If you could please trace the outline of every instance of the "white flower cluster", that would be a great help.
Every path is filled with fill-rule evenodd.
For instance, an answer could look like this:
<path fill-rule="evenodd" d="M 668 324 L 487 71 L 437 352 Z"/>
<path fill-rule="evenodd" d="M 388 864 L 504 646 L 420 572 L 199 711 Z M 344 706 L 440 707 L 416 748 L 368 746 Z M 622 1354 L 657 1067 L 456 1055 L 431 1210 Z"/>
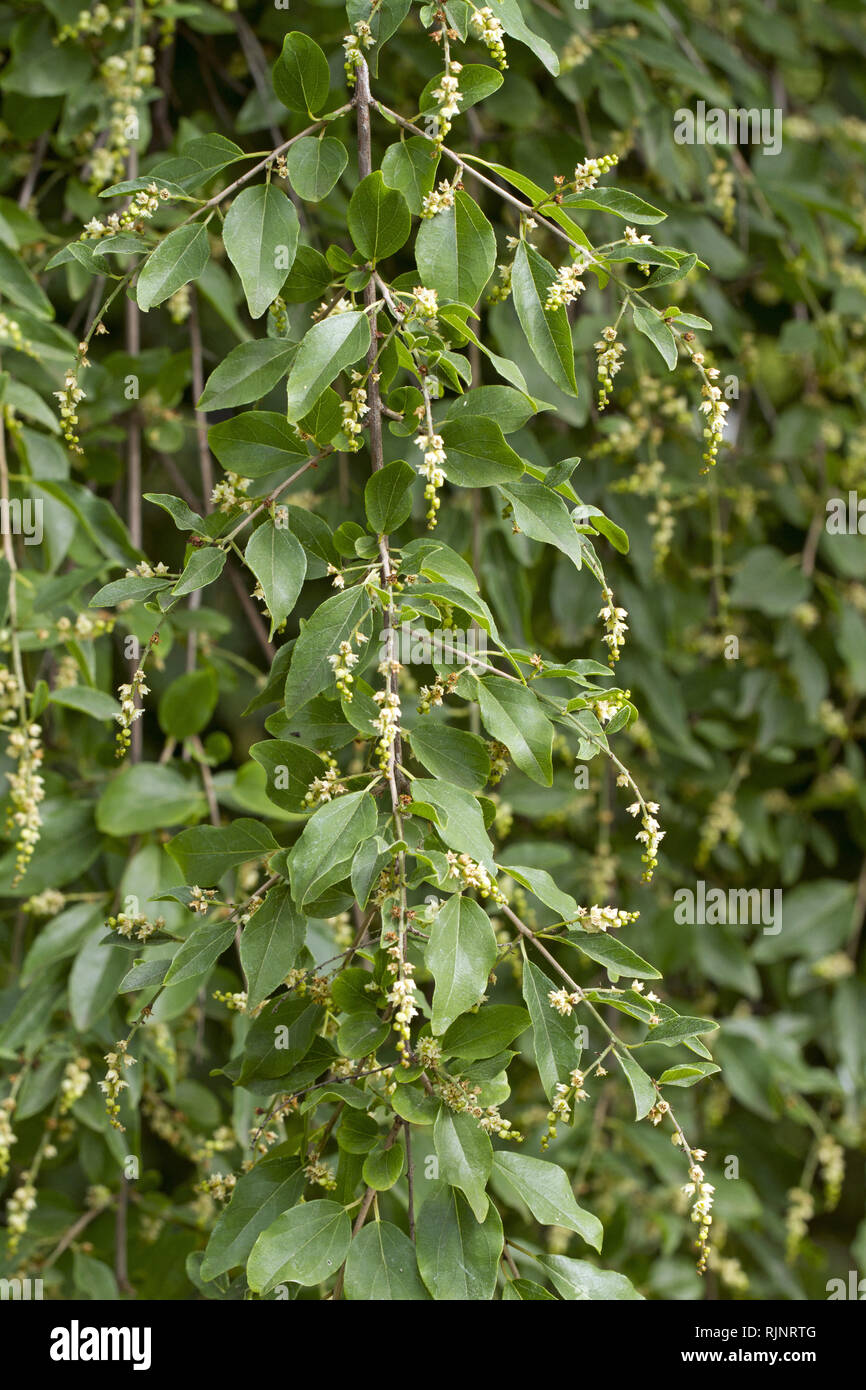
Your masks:
<path fill-rule="evenodd" d="M 565 987 L 548 992 L 548 1000 L 551 1007 L 562 1016 L 570 1016 L 575 1006 L 581 1002 L 582 994 L 578 991 L 570 992 Z"/>
<path fill-rule="evenodd" d="M 577 918 L 583 930 L 592 934 L 620 928 L 637 920 L 640 915 L 639 911 L 631 912 L 609 906 L 602 907 L 596 904 L 589 908 L 578 907 Z"/>
<path fill-rule="evenodd" d="M 611 154 L 593 158 L 588 158 L 576 166 L 574 173 L 575 192 L 581 192 L 589 190 L 595 187 L 602 176 L 618 163 L 618 155 Z"/>
<path fill-rule="evenodd" d="M 304 804 L 310 807 L 318 806 L 329 801 L 345 792 L 345 787 L 340 781 L 340 774 L 336 761 L 332 759 L 323 777 L 315 777 L 310 784 L 304 798 Z"/>
<path fill-rule="evenodd" d="M 138 117 L 137 106 L 154 82 L 154 50 L 148 45 L 141 45 L 138 49 L 110 56 L 102 64 L 99 71 L 102 82 L 111 100 L 109 125 L 104 145 L 93 150 L 90 166 L 91 188 L 95 191 L 123 176 L 126 159 L 133 144 L 138 138 Z M 91 132 L 91 145 L 96 142 Z"/>
<path fill-rule="evenodd" d="M 107 918 L 107 926 L 125 938 L 145 941 L 165 926 L 165 919 L 158 916 L 152 923 L 145 913 L 123 913 Z"/>
<path fill-rule="evenodd" d="M 20 1185 L 14 1190 L 7 1203 L 7 1248 L 9 1255 L 14 1254 L 27 1230 L 31 1213 L 36 1207 L 36 1190 L 27 1173 L 23 1173 Z"/>
<path fill-rule="evenodd" d="M 468 854 L 458 854 L 449 850 L 446 854 L 448 865 L 448 877 L 460 880 L 462 886 L 477 890 L 480 897 L 485 899 L 489 897 L 499 903 L 505 903 L 507 899 L 486 868 L 472 859 Z"/>
<path fill-rule="evenodd" d="M 437 214 L 454 206 L 454 187 L 445 181 L 440 181 L 437 188 L 424 195 L 422 202 L 421 219 L 430 219 Z"/>
<path fill-rule="evenodd" d="M 495 15 L 491 7 L 485 6 L 480 9 L 475 9 L 470 18 L 470 26 L 473 32 L 485 45 L 493 58 L 501 69 L 507 69 L 506 53 L 503 40 L 504 30 L 501 22 Z"/>
<path fill-rule="evenodd" d="M 136 1059 L 127 1053 L 128 1042 L 124 1039 L 115 1044 L 115 1049 L 106 1054 L 104 1059 L 108 1064 L 105 1078 L 97 1084 L 106 1098 L 106 1110 L 112 1127 L 122 1131 L 126 1128 L 117 1119 L 120 1109 L 118 1098 L 121 1092 L 128 1087 L 129 1083 L 121 1078 L 123 1070 L 135 1064 Z"/>
<path fill-rule="evenodd" d="M 439 307 L 437 290 L 415 285 L 412 294 L 412 309 L 417 317 L 428 320 L 436 319 Z"/>
<path fill-rule="evenodd" d="M 76 370 L 71 368 L 66 371 L 63 388 L 53 393 L 60 403 L 59 413 L 61 418 L 63 435 L 72 452 L 82 454 L 76 427 L 79 422 L 77 408 L 80 401 L 85 398 L 85 393 L 78 385 Z"/>
<path fill-rule="evenodd" d="M 421 433 L 416 436 L 414 443 L 424 453 L 424 464 L 418 467 L 419 474 L 426 479 L 424 496 L 428 503 L 427 517 L 428 529 L 434 529 L 437 521 L 437 514 L 441 505 L 437 490 L 445 484 L 446 476 L 443 467 L 447 460 L 442 437 L 435 433 Z"/>
<path fill-rule="evenodd" d="M 13 887 L 23 877 L 40 837 L 41 817 L 39 806 L 44 798 L 44 780 L 39 772 L 43 756 L 40 725 L 35 723 L 14 728 L 8 734 L 7 753 L 16 763 L 15 771 L 5 774 L 10 785 L 10 810 L 7 818 L 6 833 L 16 835 L 16 867 Z"/>
<path fill-rule="evenodd" d="M 30 897 L 23 905 L 24 912 L 37 917 L 54 917 L 62 911 L 66 903 L 66 896 L 58 890 L 50 887 Z"/>
<path fill-rule="evenodd" d="M 9 344 L 14 350 L 30 356 L 36 356 L 32 343 L 25 338 L 18 322 L 10 318 L 4 313 L 0 311 L 0 339 Z"/>
<path fill-rule="evenodd" d="M 715 383 L 720 374 L 717 367 L 704 367 L 704 354 L 695 351 L 692 355 L 692 360 L 703 372 L 705 379 L 701 387 L 702 401 L 699 408 L 707 418 L 703 434 L 707 443 L 703 456 L 704 472 L 715 463 L 726 424 L 726 417 L 730 408 L 729 403 L 723 400 L 721 390 Z"/>
<path fill-rule="evenodd" d="M 453 61 L 441 78 L 438 86 L 433 89 L 433 96 L 440 105 L 436 114 L 438 124 L 437 143 L 441 143 L 450 130 L 452 118 L 459 113 L 459 82 L 458 75 L 462 70 L 462 65 Z"/>
<path fill-rule="evenodd" d="M 376 753 L 379 765 L 383 772 L 387 773 L 390 766 L 394 745 L 400 732 L 401 705 L 398 692 L 394 687 L 401 668 L 398 662 L 382 662 L 379 667 L 379 673 L 385 675 L 388 683 L 385 688 L 376 692 L 373 698 L 379 707 L 379 714 L 373 721 L 373 726 L 379 736 Z"/>
<path fill-rule="evenodd" d="M 147 561 L 143 561 L 138 563 L 135 567 L 126 570 L 126 577 L 143 577 L 147 578 L 167 575 L 169 573 L 168 566 L 163 562 L 152 565 Z"/>
<path fill-rule="evenodd" d="M 715 1186 L 705 1181 L 704 1171 L 700 1165 L 706 1156 L 705 1150 L 695 1149 L 690 1152 L 689 1183 L 685 1184 L 682 1189 L 684 1195 L 689 1199 L 694 1198 L 690 1219 L 700 1227 L 695 1245 L 699 1252 L 698 1273 L 703 1274 L 706 1268 L 709 1252 L 709 1240 L 712 1217 L 711 1213 Z"/>
<path fill-rule="evenodd" d="M 190 888 L 189 910 L 198 915 L 206 916 L 209 909 L 216 896 L 216 889 L 202 889 L 196 885 Z"/>
<path fill-rule="evenodd" d="M 348 452 L 358 452 L 361 447 L 362 421 L 369 412 L 366 388 L 360 384 L 364 378 L 354 369 L 351 374 L 353 385 L 350 389 L 348 400 L 341 402 L 342 428 L 347 440 L 346 448 Z"/>
<path fill-rule="evenodd" d="M 348 87 L 354 87 L 356 79 L 356 69 L 363 60 L 363 50 L 371 47 L 375 41 L 368 22 L 359 20 L 354 27 L 354 32 L 347 35 L 343 38 L 344 58 L 344 68 Z"/>
<path fill-rule="evenodd" d="M 212 490 L 211 499 L 212 504 L 222 513 L 229 513 L 236 509 L 246 512 L 253 508 L 253 501 L 245 496 L 249 489 L 251 479 L 242 477 L 231 471 L 227 471 L 225 478 L 219 481 Z"/>
<path fill-rule="evenodd" d="M 18 1140 L 12 1128 L 12 1117 L 17 1103 L 14 1097 L 8 1096 L 0 1104 L 0 1178 L 8 1174 L 11 1157 L 11 1148 Z"/>
<path fill-rule="evenodd" d="M 127 16 L 123 13 L 113 14 L 107 4 L 98 3 L 90 9 L 81 9 L 73 23 L 63 25 L 52 43 L 56 46 L 68 39 L 75 39 L 83 35 L 94 36 L 100 35 L 106 28 L 110 27 L 117 32 L 122 32 L 127 25 Z"/>
<path fill-rule="evenodd" d="M 580 277 L 587 267 L 589 263 L 586 257 L 580 255 L 569 265 L 558 268 L 556 280 L 549 287 L 544 307 L 549 311 L 572 304 L 585 289 L 585 283 Z"/>
<path fill-rule="evenodd" d="M 386 996 L 387 1000 L 394 1008 L 392 1025 L 397 1037 L 396 1048 L 400 1056 L 401 1066 L 406 1067 L 410 1066 L 410 1055 L 411 1049 L 410 1028 L 412 1020 L 418 1013 L 416 1005 L 415 986 L 412 977 L 414 970 L 413 964 L 403 958 L 401 946 L 398 942 L 388 948 L 390 960 L 387 968 L 393 979 Z"/>
<path fill-rule="evenodd" d="M 589 1098 L 584 1086 L 584 1074 L 576 1067 L 569 1074 L 569 1083 L 556 1083 L 550 1110 L 547 1115 L 548 1130 L 541 1142 L 541 1149 L 545 1151 L 556 1136 L 558 1123 L 562 1120 L 568 1121 L 571 1111 L 570 1101 L 576 1104 Z"/>
<path fill-rule="evenodd" d="M 601 339 L 594 344 L 597 355 L 597 372 L 599 384 L 598 409 L 603 410 L 609 402 L 614 377 L 620 371 L 622 364 L 621 359 L 625 351 L 625 346 L 617 341 L 617 330 L 611 326 L 607 326 L 602 331 Z"/>
<path fill-rule="evenodd" d="M 625 642 L 625 634 L 628 630 L 628 626 L 625 620 L 628 614 L 626 609 L 614 605 L 613 594 L 608 587 L 603 592 L 604 603 L 597 616 L 604 620 L 606 630 L 602 640 L 608 648 L 609 656 L 609 663 L 612 667 L 618 659 Z"/>
<path fill-rule="evenodd" d="M 78 1100 L 85 1094 L 90 1081 L 90 1060 L 85 1056 L 80 1056 L 66 1065 L 60 1087 L 61 1097 L 59 1111 L 61 1115 L 67 1114 Z"/>
<path fill-rule="evenodd" d="M 657 815 L 660 808 L 658 803 L 637 801 L 627 808 L 628 813 L 634 817 L 640 814 L 642 829 L 636 833 L 635 839 L 644 845 L 642 860 L 646 866 L 643 877 L 646 882 L 650 881 L 658 861 L 657 851 L 666 832 L 661 830 Z"/>
<path fill-rule="evenodd" d="M 132 682 L 119 686 L 118 695 L 122 709 L 114 717 L 120 726 L 117 736 L 116 756 L 121 759 L 131 745 L 131 726 L 143 716 L 143 709 L 135 704 L 137 697 L 145 697 L 151 690 L 145 683 L 145 672 L 140 666 L 133 675 Z"/>
<path fill-rule="evenodd" d="M 350 641 L 345 640 L 340 643 L 337 653 L 329 655 L 328 661 L 335 675 L 337 690 L 347 703 L 352 701 L 353 693 L 351 688 L 354 679 L 352 673 L 353 668 L 357 665 L 359 658 L 358 654 L 353 651 Z"/>
<path fill-rule="evenodd" d="M 232 1173 L 216 1173 L 207 1176 L 196 1184 L 195 1190 L 218 1201 L 226 1201 L 232 1194 L 237 1182 L 237 1176 Z"/>
<path fill-rule="evenodd" d="M 113 235 L 119 232 L 133 228 L 137 222 L 151 219 L 163 201 L 169 201 L 170 195 L 167 190 L 153 182 L 144 190 L 140 190 L 135 193 L 128 208 L 122 212 L 109 214 L 104 222 L 94 217 L 84 225 L 81 239 L 96 239 Z"/>

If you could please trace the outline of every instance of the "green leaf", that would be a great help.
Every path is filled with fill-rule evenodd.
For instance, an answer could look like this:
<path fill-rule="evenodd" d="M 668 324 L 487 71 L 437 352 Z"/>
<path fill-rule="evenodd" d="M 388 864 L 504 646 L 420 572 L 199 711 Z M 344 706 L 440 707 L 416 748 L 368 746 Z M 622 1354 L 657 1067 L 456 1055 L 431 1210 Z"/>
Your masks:
<path fill-rule="evenodd" d="M 128 766 L 108 782 L 96 805 L 96 823 L 102 833 L 118 837 L 146 832 L 184 823 L 204 811 L 203 793 L 195 782 L 191 782 L 173 767 L 151 763 Z"/>
<path fill-rule="evenodd" d="M 39 319 L 53 319 L 54 315 L 53 307 L 36 280 L 19 256 L 0 243 L 0 281 L 3 295 L 19 308 L 31 312 Z"/>
<path fill-rule="evenodd" d="M 577 207 L 611 212 L 630 223 L 652 225 L 665 220 L 667 214 L 649 204 L 632 192 L 615 188 L 595 188 L 588 192 L 567 194 L 562 200 L 561 207 Z"/>
<path fill-rule="evenodd" d="M 364 356 L 370 345 L 370 323 L 367 315 L 359 311 L 347 311 L 340 313 L 334 313 L 311 327 L 301 342 L 288 379 L 287 390 L 287 410 L 289 421 L 299 421 L 313 406 L 319 397 L 342 370 Z"/>
<path fill-rule="evenodd" d="M 278 99 L 288 108 L 314 116 L 324 107 L 329 95 L 330 79 L 327 59 L 319 45 L 305 34 L 295 31 L 285 36 L 281 53 L 273 69 L 273 86 Z"/>
<path fill-rule="evenodd" d="M 434 1123 L 434 1146 L 439 1162 L 439 1175 L 445 1183 L 463 1192 L 478 1223 L 484 1222 L 488 1214 L 489 1204 L 485 1190 L 493 1165 L 493 1151 L 488 1134 L 479 1128 L 474 1118 L 466 1113 L 455 1113 L 443 1107 Z"/>
<path fill-rule="evenodd" d="M 290 718 L 320 691 L 334 684 L 333 671 L 328 661 L 328 656 L 337 652 L 342 641 L 351 639 L 356 630 L 365 629 L 369 637 L 369 626 L 363 622 L 370 612 L 370 600 L 362 586 L 335 594 L 320 604 L 309 621 L 303 626 L 295 644 L 285 688 L 285 713 Z"/>
<path fill-rule="evenodd" d="M 287 163 L 290 184 L 301 199 L 313 202 L 319 201 L 327 196 L 339 180 L 348 162 L 348 154 L 342 142 L 332 137 L 321 137 L 308 136 L 298 140 L 287 153 Z"/>
<path fill-rule="evenodd" d="M 413 805 L 419 814 L 429 814 L 430 808 L 435 814 L 435 822 L 439 835 L 448 847 L 458 853 L 467 853 L 492 873 L 496 872 L 492 854 L 492 847 L 485 828 L 480 806 L 472 794 L 445 781 L 416 778 L 411 783 Z"/>
<path fill-rule="evenodd" d="M 432 1011 L 432 1031 L 437 1035 L 443 1033 L 458 1016 L 475 1005 L 485 991 L 489 974 L 496 960 L 497 952 L 496 938 L 489 917 L 475 901 L 459 893 L 449 898 L 439 911 L 431 926 L 428 945 L 425 950 L 425 961 L 434 978 L 435 986 Z"/>
<path fill-rule="evenodd" d="M 304 799 L 313 780 L 324 775 L 326 765 L 320 755 L 295 740 L 268 739 L 250 747 L 250 755 L 266 771 L 266 795 L 277 806 L 284 810 L 296 814 L 309 812 L 309 806 Z"/>
<path fill-rule="evenodd" d="M 386 1191 L 393 1187 L 402 1173 L 405 1161 L 405 1152 L 398 1140 L 386 1148 L 384 1141 L 370 1151 L 363 1164 L 362 1173 L 363 1180 L 367 1186 L 372 1187 L 377 1191 Z"/>
<path fill-rule="evenodd" d="M 271 619 L 269 638 L 280 628 L 295 605 L 306 575 L 306 554 L 301 544 L 287 527 L 278 525 L 268 517 L 254 531 L 247 544 L 244 554 L 245 562 L 257 579 L 264 594 L 266 606 Z"/>
<path fill-rule="evenodd" d="M 375 833 L 377 819 L 375 802 L 366 790 L 344 795 L 319 807 L 310 818 L 294 847 L 291 858 L 292 895 L 299 906 L 319 896 L 334 879 L 334 870 L 345 865 L 345 873 L 357 846 Z"/>
<path fill-rule="evenodd" d="M 199 409 L 206 411 L 220 410 L 247 404 L 264 396 L 286 375 L 297 350 L 295 344 L 279 339 L 266 338 L 240 344 L 232 349 L 210 375 L 198 404 Z"/>
<path fill-rule="evenodd" d="M 444 470 L 449 481 L 464 487 L 480 487 L 498 483 L 510 483 L 520 477 L 524 470 L 524 463 L 506 441 L 499 425 L 495 420 L 482 416 L 473 416 L 448 420 L 441 425 L 440 431 L 447 457 Z"/>
<path fill-rule="evenodd" d="M 435 723 L 428 719 L 412 728 L 409 735 L 414 756 L 434 775 L 471 792 L 480 791 L 489 779 L 491 767 L 489 754 L 483 740 L 475 735 L 442 723 Z"/>
<path fill-rule="evenodd" d="M 369 261 L 374 263 L 395 253 L 407 241 L 411 228 L 411 217 L 405 200 L 399 191 L 386 185 L 381 172 L 377 170 L 363 178 L 353 192 L 348 209 L 348 229 L 357 250 Z"/>
<path fill-rule="evenodd" d="M 411 465 L 402 460 L 395 460 L 372 474 L 365 486 L 364 498 L 366 515 L 370 528 L 374 533 L 387 535 L 396 530 L 408 519 L 412 509 L 412 498 L 411 489 L 417 475 Z"/>
<path fill-rule="evenodd" d="M 205 523 L 202 517 L 196 513 L 181 499 L 171 494 L 145 493 L 143 499 L 160 507 L 171 516 L 177 528 L 182 531 L 189 531 L 203 533 L 205 529 Z"/>
<path fill-rule="evenodd" d="M 388 1041 L 391 1034 L 390 1024 L 382 1022 L 378 1014 L 372 1011 L 365 1011 L 352 1014 L 340 1024 L 337 1035 L 337 1045 L 342 1055 L 354 1059 L 369 1056 Z"/>
<path fill-rule="evenodd" d="M 657 1097 L 651 1079 L 629 1052 L 614 1048 L 614 1053 L 629 1083 L 634 1097 L 636 1117 L 637 1120 L 643 1119 L 656 1102 Z"/>
<path fill-rule="evenodd" d="M 603 1227 L 598 1218 L 580 1207 L 576 1201 L 566 1173 L 559 1165 L 514 1152 L 502 1151 L 494 1155 L 494 1171 L 500 1180 L 524 1202 L 538 1221 L 547 1226 L 560 1226 L 577 1233 L 596 1250 L 600 1252 L 603 1236 Z"/>
<path fill-rule="evenodd" d="M 210 667 L 205 667 L 177 677 L 159 699 L 158 714 L 160 727 L 167 736 L 182 740 L 201 732 L 210 721 L 219 696 L 219 687 L 216 671 Z"/>
<path fill-rule="evenodd" d="M 299 236 L 299 221 L 294 206 L 282 191 L 272 183 L 242 189 L 234 199 L 225 218 L 222 231 L 226 252 L 240 277 L 251 318 L 256 319 L 262 316 L 279 293 L 294 260 Z"/>
<path fill-rule="evenodd" d="M 551 875 L 544 870 L 521 865 L 515 866 L 503 866 L 503 872 L 507 873 L 532 892 L 536 897 L 553 911 L 565 922 L 571 921 L 577 917 L 578 905 L 574 898 L 559 889 Z"/>
<path fill-rule="evenodd" d="M 461 113 L 473 105 L 483 100 L 501 87 L 503 83 L 503 75 L 498 69 L 486 64 L 469 63 L 463 65 L 458 78 L 458 105 Z M 443 75 L 441 73 L 428 81 L 419 99 L 419 111 L 428 112 L 437 110 L 441 104 L 440 99 L 434 95 Z"/>
<path fill-rule="evenodd" d="M 417 235 L 415 249 L 417 267 L 424 285 L 437 291 L 440 302 L 453 301 L 474 307 L 488 282 L 496 265 L 496 241 L 492 226 L 472 198 L 462 190 L 457 190 L 453 206 L 423 221 Z"/>
<path fill-rule="evenodd" d="M 718 1026 L 717 1022 L 697 1017 L 675 1016 L 666 1019 L 651 1028 L 645 1042 L 673 1044 L 716 1031 Z"/>
<path fill-rule="evenodd" d="M 314 1200 L 303 1203 L 284 1213 L 257 1237 L 247 1264 L 247 1279 L 252 1290 L 262 1295 L 279 1283 L 293 1282 L 309 1288 L 336 1274 L 345 1259 L 351 1242 L 351 1227 L 349 1218 L 341 1206 L 330 1200 Z"/>
<path fill-rule="evenodd" d="M 502 1296 L 503 1301 L 557 1301 L 556 1297 L 542 1286 L 527 1279 L 511 1279 L 506 1283 Z"/>
<path fill-rule="evenodd" d="M 577 396 L 572 337 L 567 312 L 563 306 L 550 310 L 545 308 L 548 290 L 557 278 L 553 267 L 528 243 L 521 241 L 515 255 L 512 274 L 512 287 L 515 307 L 526 339 L 538 363 L 557 386 L 569 395 Z"/>
<path fill-rule="evenodd" d="M 278 848 L 277 842 L 267 827 L 250 818 L 240 818 L 228 826 L 198 826 L 182 832 L 169 842 L 167 849 L 179 866 L 187 883 L 206 887 L 216 885 L 227 871 L 248 862 L 261 859 Z"/>
<path fill-rule="evenodd" d="M 496 1289 L 498 1268 L 503 1246 L 502 1224 L 495 1207 L 491 1205 L 483 1222 L 479 1224 L 474 1218 L 466 1201 L 456 1189 L 441 1183 L 425 1200 L 418 1215 L 416 1235 L 417 1260 L 421 1278 L 434 1299 L 444 1301 L 492 1300 Z"/>
<path fill-rule="evenodd" d="M 620 976 L 627 975 L 631 978 L 661 979 L 661 973 L 616 937 L 603 932 L 591 933 L 573 929 L 565 939 L 591 959 L 605 965 L 614 981 Z"/>
<path fill-rule="evenodd" d="M 172 594 L 179 597 L 203 588 L 214 582 L 222 572 L 227 559 L 227 552 L 215 546 L 209 546 L 193 550 L 181 576 L 172 589 Z"/>
<path fill-rule="evenodd" d="M 553 781 L 552 760 L 553 726 L 541 709 L 540 703 L 533 689 L 504 677 L 486 676 L 482 679 L 473 678 L 483 723 L 490 734 L 508 748 L 516 764 L 532 781 L 549 787 Z"/>
<path fill-rule="evenodd" d="M 583 566 L 580 540 L 570 513 L 561 497 L 540 481 L 525 476 L 505 486 L 500 485 L 504 496 L 512 505 L 515 521 L 520 530 L 532 539 L 547 545 L 553 545 L 569 557 L 578 570 Z"/>
<path fill-rule="evenodd" d="M 208 438 L 210 448 L 223 467 L 244 477 L 266 476 L 282 469 L 296 469 L 307 455 L 304 444 L 282 414 L 268 411 L 248 411 L 209 427 Z"/>
<path fill-rule="evenodd" d="M 85 940 L 78 953 L 69 974 L 68 987 L 69 1008 L 74 1028 L 80 1033 L 86 1033 L 108 1011 L 115 999 L 121 981 L 128 969 L 130 959 L 124 950 L 103 943 L 105 928 L 100 923 Z"/>
<path fill-rule="evenodd" d="M 708 1062 L 681 1064 L 665 1070 L 658 1079 L 658 1085 L 671 1085 L 681 1087 L 690 1087 L 705 1077 L 719 1072 L 720 1068 L 717 1064 Z"/>
<path fill-rule="evenodd" d="M 424 1301 L 429 1297 L 419 1276 L 415 1248 L 407 1236 L 391 1223 L 377 1220 L 364 1227 L 352 1241 L 346 1262 L 344 1294 L 349 1301 Z"/>
<path fill-rule="evenodd" d="M 297 1158 L 274 1157 L 261 1160 L 248 1172 L 240 1175 L 228 1205 L 219 1216 L 208 1241 L 201 1267 L 201 1276 L 206 1282 L 238 1266 L 244 1266 L 257 1237 L 279 1216 L 298 1201 L 303 1192 L 306 1180 Z"/>
<path fill-rule="evenodd" d="M 204 223 L 196 222 L 172 230 L 149 256 L 138 277 L 136 296 L 139 308 L 145 312 L 164 301 L 186 284 L 200 276 L 208 262 L 210 254 L 207 230 Z"/>
<path fill-rule="evenodd" d="M 519 0 L 497 0 L 495 14 L 502 24 L 505 32 L 530 49 L 540 60 L 553 76 L 558 76 L 560 69 L 559 60 L 555 51 L 546 40 L 533 32 L 526 24 Z"/>
<path fill-rule="evenodd" d="M 57 688 L 48 697 L 48 702 L 89 716 L 99 720 L 113 720 L 120 712 L 120 705 L 114 698 L 101 691 L 89 687 L 77 685 Z"/>
<path fill-rule="evenodd" d="M 464 419 L 468 417 L 485 416 L 496 421 L 503 433 L 507 434 L 520 429 L 540 410 L 551 408 L 521 391 L 506 385 L 478 386 L 449 402 L 447 419 Z"/>
<path fill-rule="evenodd" d="M 426 137 L 413 136 L 388 147 L 383 157 L 381 169 L 383 178 L 388 187 L 399 190 L 405 199 L 411 213 L 416 216 L 420 216 L 424 196 L 433 189 L 439 161 L 438 154 Z"/>
<path fill-rule="evenodd" d="M 447 1056 L 456 1056 L 465 1061 L 475 1061 L 494 1056 L 530 1026 L 531 1019 L 526 1010 L 517 1006 L 486 1004 L 478 1013 L 463 1015 L 450 1026 L 442 1039 L 443 1053 Z"/>
<path fill-rule="evenodd" d="M 626 1276 L 612 1271 L 602 1270 L 587 1262 L 563 1256 L 542 1255 L 535 1258 L 547 1269 L 556 1287 L 564 1299 L 571 1301 L 629 1301 L 642 1300 L 643 1296 L 634 1287 Z"/>
<path fill-rule="evenodd" d="M 268 892 L 262 905 L 256 911 L 244 927 L 240 942 L 240 961 L 247 979 L 248 995 L 248 1009 L 253 1010 L 275 990 L 293 967 L 305 941 L 306 931 L 306 920 L 295 908 L 288 885 L 276 884 Z"/>
<path fill-rule="evenodd" d="M 89 607 L 113 607 L 128 600 L 138 602 L 148 597 L 152 593 L 170 587 L 174 582 L 171 578 L 130 576 L 109 583 L 100 588 L 89 602 Z"/>
<path fill-rule="evenodd" d="M 165 984 L 177 984 L 187 980 L 202 979 L 209 973 L 222 953 L 232 945 L 237 928 L 233 920 L 225 923 L 206 922 L 196 927 L 174 956 L 165 978 Z"/>
<path fill-rule="evenodd" d="M 673 333 L 662 320 L 656 311 L 645 309 L 639 306 L 633 306 L 633 319 L 635 327 L 652 342 L 669 369 L 673 371 L 678 359 L 677 344 Z"/>
<path fill-rule="evenodd" d="M 243 1086 L 255 1080 L 271 1080 L 288 1075 L 311 1049 L 325 1017 L 324 1008 L 308 997 L 280 996 L 275 1008 L 272 1002 L 253 1023 L 246 1035 L 238 1083 Z M 317 1076 L 326 1067 L 319 1061 L 312 1076 Z"/>
<path fill-rule="evenodd" d="M 581 1050 L 577 1037 L 577 1022 L 572 1018 L 564 1017 L 551 1007 L 548 996 L 554 986 L 548 976 L 526 959 L 523 965 L 523 996 L 531 1018 L 533 1027 L 533 1049 L 541 1083 L 548 1098 L 552 1103 L 558 1082 L 566 1085 L 569 1073 L 579 1065 Z"/>

